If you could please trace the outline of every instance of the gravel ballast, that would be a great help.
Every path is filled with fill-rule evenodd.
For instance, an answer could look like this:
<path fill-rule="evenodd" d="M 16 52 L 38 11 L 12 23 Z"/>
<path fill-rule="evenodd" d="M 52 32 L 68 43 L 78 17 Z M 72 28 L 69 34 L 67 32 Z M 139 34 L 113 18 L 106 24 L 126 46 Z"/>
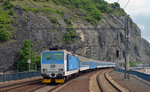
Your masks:
<path fill-rule="evenodd" d="M 73 79 L 73 81 L 72 82 L 68 84 L 64 87 L 58 90 L 57 92 L 90 92 L 89 86 L 90 80 L 91 77 L 99 71 L 94 71 L 92 72 L 91 72 L 83 74 L 82 75 L 77 77 L 78 78 Z"/>
<path fill-rule="evenodd" d="M 124 74 L 122 73 L 117 72 L 113 71 L 114 72 L 110 72 L 109 74 L 115 82 L 116 82 L 121 86 L 124 88 L 128 89 L 129 91 L 130 92 L 150 92 L 150 83 L 148 82 L 146 82 L 139 78 L 132 75 L 130 75 L 130 79 L 124 79 Z"/>

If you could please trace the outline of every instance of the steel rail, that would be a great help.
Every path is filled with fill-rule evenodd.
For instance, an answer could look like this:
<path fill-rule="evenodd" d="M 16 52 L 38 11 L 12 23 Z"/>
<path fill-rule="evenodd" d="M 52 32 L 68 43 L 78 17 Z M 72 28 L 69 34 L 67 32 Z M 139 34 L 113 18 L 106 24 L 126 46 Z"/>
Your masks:
<path fill-rule="evenodd" d="M 0 88 L 0 92 L 6 92 L 10 90 L 20 88 L 26 86 L 30 84 L 35 84 L 40 82 L 42 80 L 40 79 L 36 80 L 29 81 L 23 82 L 21 82 L 14 84 L 9 85 L 1 87 Z"/>
<path fill-rule="evenodd" d="M 118 92 L 123 92 L 121 90 L 112 83 L 106 75 L 107 73 L 108 75 L 108 69 L 104 70 L 97 74 L 96 78 L 97 82 L 98 85 L 101 92 L 106 92 L 105 88 L 103 86 L 103 82 L 102 84 L 100 79 L 99 77 L 101 73 L 102 75 L 103 73 L 104 79 L 105 80 Z"/>

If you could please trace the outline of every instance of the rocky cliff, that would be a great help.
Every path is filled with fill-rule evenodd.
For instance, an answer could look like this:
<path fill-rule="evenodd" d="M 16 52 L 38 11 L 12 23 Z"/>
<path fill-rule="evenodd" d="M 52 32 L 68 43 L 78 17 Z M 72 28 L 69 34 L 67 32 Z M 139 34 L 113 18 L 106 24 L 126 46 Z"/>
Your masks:
<path fill-rule="evenodd" d="M 15 5 L 13 9 L 16 17 L 14 17 L 14 21 L 12 25 L 14 26 L 15 30 L 16 30 L 12 39 L 12 40 L 5 42 L 1 43 L 0 48 L 0 70 L 9 70 L 14 69 L 14 64 L 15 64 L 18 51 L 23 47 L 23 44 L 25 39 L 29 39 L 29 35 L 31 35 L 30 41 L 34 43 L 33 51 L 34 49 L 36 55 L 40 55 L 41 51 L 48 49 L 52 50 L 55 49 L 65 49 L 72 52 L 82 56 L 94 59 L 110 61 L 114 61 L 116 58 L 116 50 L 119 50 L 120 54 L 118 59 L 122 59 L 125 57 L 123 57 L 125 49 L 125 16 L 121 16 L 116 14 L 112 14 L 110 17 L 108 14 L 102 13 L 102 19 L 98 22 L 96 26 L 92 24 L 86 20 L 80 17 L 87 16 L 88 16 L 86 13 L 79 9 L 68 9 L 65 7 L 63 7 L 65 11 L 62 18 L 62 16 L 54 13 L 48 13 L 48 15 L 42 12 L 34 13 L 36 12 L 30 11 L 24 11 L 22 7 L 19 5 Z M 141 34 L 140 30 L 133 22 L 128 16 L 128 29 L 130 34 L 129 45 L 130 57 L 130 61 L 145 62 L 150 62 L 150 44 L 145 39 L 141 38 Z M 66 43 L 64 40 L 64 35 L 66 34 L 68 25 L 71 25 L 73 30 L 77 35 L 72 42 Z M 53 18 L 51 17 L 56 17 L 57 19 L 56 21 L 51 19 Z M 65 20 L 66 19 L 70 20 L 69 21 L 69 22 Z M 60 6 L 55 6 L 58 7 Z"/>

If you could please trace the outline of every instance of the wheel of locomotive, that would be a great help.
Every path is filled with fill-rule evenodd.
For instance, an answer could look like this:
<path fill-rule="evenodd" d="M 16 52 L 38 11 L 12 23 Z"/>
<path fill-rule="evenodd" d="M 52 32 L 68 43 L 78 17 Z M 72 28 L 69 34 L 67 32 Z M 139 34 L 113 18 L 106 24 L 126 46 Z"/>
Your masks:
<path fill-rule="evenodd" d="M 68 75 L 67 77 L 66 75 L 65 80 L 68 81 L 69 79 Z"/>

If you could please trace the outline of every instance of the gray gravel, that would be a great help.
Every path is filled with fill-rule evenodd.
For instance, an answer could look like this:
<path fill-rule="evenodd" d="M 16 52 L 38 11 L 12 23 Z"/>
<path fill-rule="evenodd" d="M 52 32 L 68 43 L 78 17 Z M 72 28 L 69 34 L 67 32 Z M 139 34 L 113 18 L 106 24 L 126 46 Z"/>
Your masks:
<path fill-rule="evenodd" d="M 130 76 L 130 79 L 124 79 L 124 74 L 123 73 L 119 73 L 114 71 L 110 73 L 109 74 L 115 82 L 116 82 L 121 86 L 129 90 L 129 92 L 150 92 L 150 83 L 148 82 L 143 81 L 143 80 L 133 76 Z"/>

